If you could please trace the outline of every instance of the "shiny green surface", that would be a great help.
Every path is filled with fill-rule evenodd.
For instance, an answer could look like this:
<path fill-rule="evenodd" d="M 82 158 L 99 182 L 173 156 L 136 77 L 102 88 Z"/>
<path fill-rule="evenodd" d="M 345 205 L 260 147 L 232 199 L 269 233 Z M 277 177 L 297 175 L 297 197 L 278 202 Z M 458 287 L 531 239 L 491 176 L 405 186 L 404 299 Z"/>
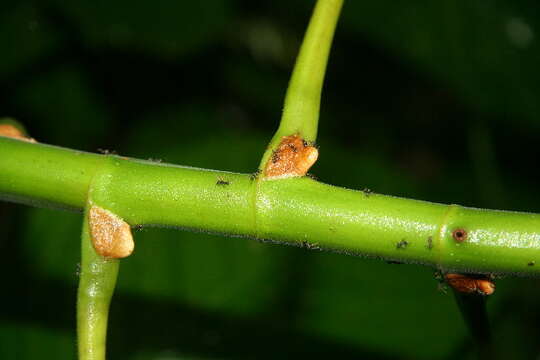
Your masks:
<path fill-rule="evenodd" d="M 102 160 L 98 155 L 65 149 L 53 146 L 40 145 L 36 148 L 29 147 L 27 142 L 5 138 L 0 138 L 0 161 L 1 165 L 0 178 L 3 198 L 9 200 L 31 205 L 48 206 L 82 210 L 86 201 L 89 183 L 97 168 Z M 56 189 L 56 194 L 51 194 L 52 189 Z"/>
<path fill-rule="evenodd" d="M 84 217 L 82 235 L 82 253 L 79 284 L 77 299 L 77 339 L 79 360 L 105 360 L 107 326 L 109 307 L 116 283 L 119 265 L 119 260 L 111 259 L 106 259 L 96 253 L 91 243 L 86 211 Z"/>
<path fill-rule="evenodd" d="M 320 248 L 407 262 L 427 264 L 446 270 L 466 272 L 538 274 L 540 262 L 540 216 L 536 214 L 486 210 L 443 205 L 350 190 L 320 183 L 309 178 L 296 178 L 277 180 L 254 179 L 249 175 L 168 165 L 113 156 L 94 155 L 43 145 L 2 138 L 0 142 L 1 152 L 10 156 L 0 156 L 0 196 L 5 199 L 41 205 L 83 209 L 89 185 L 93 181 L 92 198 L 134 225 L 150 225 L 176 227 L 289 243 L 312 248 Z M 467 240 L 458 244 L 451 235 L 455 229 L 465 229 L 468 234 Z M 28 162 L 33 164 L 29 167 L 17 165 Z M 229 184 L 218 184 L 222 180 Z"/>

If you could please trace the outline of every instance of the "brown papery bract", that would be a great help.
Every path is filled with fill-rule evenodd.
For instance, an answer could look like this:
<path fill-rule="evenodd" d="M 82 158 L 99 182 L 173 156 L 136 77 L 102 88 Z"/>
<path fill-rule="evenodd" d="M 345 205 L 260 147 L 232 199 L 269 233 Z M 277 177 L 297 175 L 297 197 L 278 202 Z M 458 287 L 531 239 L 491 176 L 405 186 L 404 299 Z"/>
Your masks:
<path fill-rule="evenodd" d="M 495 290 L 495 286 L 492 280 L 484 276 L 477 276 L 460 274 L 450 273 L 445 275 L 445 279 L 448 284 L 454 289 L 459 292 L 472 294 L 473 293 L 477 293 L 483 295 L 489 295 L 493 294 Z"/>
<path fill-rule="evenodd" d="M 292 135 L 283 137 L 278 148 L 273 152 L 272 156 L 267 163 L 264 172 L 265 178 L 276 178 L 300 176 L 304 176 L 311 167 L 316 161 L 318 157 L 318 151 L 316 147 L 309 145 L 298 135 Z"/>
<path fill-rule="evenodd" d="M 36 142 L 35 139 L 25 136 L 25 134 L 19 129 L 13 125 L 11 124 L 0 124 L 0 136 L 3 136 L 13 138 L 30 142 Z"/>
<path fill-rule="evenodd" d="M 100 207 L 93 205 L 89 211 L 89 224 L 91 240 L 94 247 L 97 253 L 105 257 L 112 258 L 123 258 L 128 256 L 133 252 L 134 246 L 134 242 L 129 224 L 113 213 Z"/>

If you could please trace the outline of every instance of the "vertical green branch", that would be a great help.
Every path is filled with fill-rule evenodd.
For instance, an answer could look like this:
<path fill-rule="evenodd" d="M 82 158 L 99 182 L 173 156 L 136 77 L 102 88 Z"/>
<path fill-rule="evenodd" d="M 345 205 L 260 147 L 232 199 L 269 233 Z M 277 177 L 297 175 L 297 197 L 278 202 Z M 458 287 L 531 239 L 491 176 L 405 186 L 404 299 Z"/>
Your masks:
<path fill-rule="evenodd" d="M 119 259 L 107 259 L 96 253 L 91 241 L 87 207 L 84 216 L 82 236 L 82 254 L 77 306 L 77 331 L 79 360 L 105 360 L 107 326 L 109 306 L 116 282 L 119 266 Z"/>
<path fill-rule="evenodd" d="M 306 141 L 311 142 L 316 141 L 320 104 L 320 100 L 327 62 L 337 22 L 344 0 L 318 0 L 314 10 L 299 53 L 288 88 L 280 125 L 263 156 L 259 169 L 262 170 L 268 159 L 279 144 L 282 137 L 297 134 Z"/>

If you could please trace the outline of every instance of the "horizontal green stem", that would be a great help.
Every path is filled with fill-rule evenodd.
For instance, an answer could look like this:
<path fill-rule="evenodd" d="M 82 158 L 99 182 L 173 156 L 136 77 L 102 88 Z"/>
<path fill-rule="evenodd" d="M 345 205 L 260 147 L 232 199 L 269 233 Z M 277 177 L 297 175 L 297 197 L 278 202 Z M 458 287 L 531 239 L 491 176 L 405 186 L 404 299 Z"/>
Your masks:
<path fill-rule="evenodd" d="M 306 177 L 275 180 L 255 181 L 248 175 L 170 165 L 107 155 L 95 155 L 52 146 L 0 138 L 0 198 L 31 204 L 83 210 L 91 183 L 93 200 L 109 206 L 109 210 L 123 218 L 132 225 L 170 226 L 287 243 L 396 260 L 431 265 L 446 271 L 535 274 L 540 274 L 540 215 L 525 213 L 486 210 L 438 204 L 361 192 L 323 184 Z M 452 232 L 458 229 L 466 230 L 467 238 L 461 243 L 454 239 Z"/>

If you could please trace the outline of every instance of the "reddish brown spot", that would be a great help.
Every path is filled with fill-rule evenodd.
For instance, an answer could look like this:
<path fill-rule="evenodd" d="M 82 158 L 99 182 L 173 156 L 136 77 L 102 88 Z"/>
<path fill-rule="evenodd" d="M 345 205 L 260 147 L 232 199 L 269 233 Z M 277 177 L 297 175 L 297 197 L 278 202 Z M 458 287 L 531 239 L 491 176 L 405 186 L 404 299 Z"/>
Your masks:
<path fill-rule="evenodd" d="M 100 207 L 93 205 L 89 211 L 89 224 L 91 240 L 96 252 L 102 256 L 110 258 L 123 258 L 129 256 L 132 252 L 134 248 L 134 243 L 129 224 L 113 213 Z"/>
<path fill-rule="evenodd" d="M 292 135 L 283 137 L 278 147 L 273 153 L 271 159 L 267 164 L 264 173 L 266 178 L 304 176 L 312 165 L 315 163 L 318 157 L 318 149 L 310 145 L 297 135 Z"/>
<path fill-rule="evenodd" d="M 478 275 L 466 275 L 460 274 L 450 273 L 445 275 L 445 279 L 448 284 L 455 290 L 464 293 L 470 294 L 477 293 L 481 295 L 489 295 L 493 294 L 495 290 L 495 286 L 492 280 L 486 276 Z"/>
<path fill-rule="evenodd" d="M 13 138 L 30 142 L 36 142 L 35 140 L 31 138 L 26 136 L 22 131 L 13 125 L 11 124 L 0 124 L 0 136 L 3 136 Z"/>
<path fill-rule="evenodd" d="M 460 243 L 465 241 L 466 240 L 468 235 L 467 231 L 461 228 L 457 229 L 456 229 L 452 232 L 452 236 L 456 242 Z"/>

